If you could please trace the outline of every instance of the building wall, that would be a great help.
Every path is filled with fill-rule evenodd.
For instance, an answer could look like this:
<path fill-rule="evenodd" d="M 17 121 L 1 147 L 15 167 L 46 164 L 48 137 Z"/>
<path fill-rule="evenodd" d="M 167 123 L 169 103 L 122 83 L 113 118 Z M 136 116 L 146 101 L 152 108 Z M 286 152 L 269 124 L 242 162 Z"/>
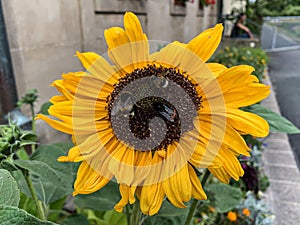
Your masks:
<path fill-rule="evenodd" d="M 100 53 L 104 53 L 106 49 L 105 41 L 103 35 L 104 29 L 114 26 L 122 26 L 123 20 L 123 12 L 130 11 L 136 12 L 149 39 L 169 41 L 178 40 L 183 42 L 187 42 L 201 31 L 215 24 L 216 20 L 216 6 L 210 7 L 206 7 L 201 11 L 198 6 L 198 0 L 186 3 L 186 7 L 174 6 L 173 0 L 62 0 L 2 0 L 15 77 L 19 96 L 25 95 L 26 90 L 34 88 L 38 89 L 40 98 L 37 107 L 39 110 L 40 105 L 48 100 L 52 95 L 56 94 L 56 90 L 48 85 L 56 79 L 59 79 L 61 74 L 66 72 L 80 70 L 81 66 L 78 61 L 74 56 L 76 51 L 94 51 Z"/>

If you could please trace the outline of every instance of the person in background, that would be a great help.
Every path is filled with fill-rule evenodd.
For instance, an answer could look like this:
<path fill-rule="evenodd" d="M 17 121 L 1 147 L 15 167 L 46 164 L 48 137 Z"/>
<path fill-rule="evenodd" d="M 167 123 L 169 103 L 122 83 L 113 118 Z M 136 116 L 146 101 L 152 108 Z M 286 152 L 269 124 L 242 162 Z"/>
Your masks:
<path fill-rule="evenodd" d="M 237 18 L 237 19 L 236 23 L 235 23 L 231 33 L 231 38 L 253 38 L 253 35 L 248 27 L 243 24 L 246 19 L 246 14 L 244 13 L 240 13 Z"/>

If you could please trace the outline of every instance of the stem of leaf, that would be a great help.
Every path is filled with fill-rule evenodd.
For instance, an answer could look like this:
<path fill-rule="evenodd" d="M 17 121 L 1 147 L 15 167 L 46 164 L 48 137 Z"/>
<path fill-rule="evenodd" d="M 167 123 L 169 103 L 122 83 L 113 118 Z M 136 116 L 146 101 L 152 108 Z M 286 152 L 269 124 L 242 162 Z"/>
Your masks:
<path fill-rule="evenodd" d="M 137 199 L 135 203 L 134 203 L 131 216 L 130 225 L 139 225 L 140 223 L 140 221 L 142 214 L 140 210 L 140 207 L 139 202 Z"/>
<path fill-rule="evenodd" d="M 28 171 L 23 169 L 22 168 L 22 172 L 23 174 L 29 189 L 35 204 L 37 210 L 38 216 L 41 220 L 46 220 L 44 209 L 42 204 L 43 203 L 39 201 L 36 194 L 33 184 Z"/>
<path fill-rule="evenodd" d="M 194 199 L 193 200 L 193 201 L 190 207 L 188 215 L 185 221 L 184 225 L 190 225 L 192 219 L 196 209 L 197 205 L 199 201 L 200 200 Z M 209 177 L 210 173 L 210 172 L 207 168 L 206 170 L 203 177 L 202 182 L 201 180 L 202 188 L 203 188 Z"/>
<path fill-rule="evenodd" d="M 31 113 L 32 117 L 32 131 L 35 135 L 36 131 L 35 116 L 34 105 L 32 104 L 30 104 Z M 35 149 L 35 144 L 32 144 L 31 151 L 32 149 L 32 153 L 34 153 Z"/>

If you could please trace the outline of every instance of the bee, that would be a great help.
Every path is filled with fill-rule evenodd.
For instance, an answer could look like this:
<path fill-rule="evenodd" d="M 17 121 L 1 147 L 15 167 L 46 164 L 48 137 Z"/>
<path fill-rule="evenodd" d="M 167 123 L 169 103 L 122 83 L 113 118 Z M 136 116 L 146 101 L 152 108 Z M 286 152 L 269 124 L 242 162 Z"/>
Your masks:
<path fill-rule="evenodd" d="M 152 83 L 158 88 L 167 88 L 169 84 L 169 81 L 165 78 L 163 74 L 161 74 L 163 73 L 159 74 L 156 76 L 151 78 Z"/>
<path fill-rule="evenodd" d="M 128 116 L 132 110 L 133 106 L 134 105 L 136 101 L 134 96 L 131 93 L 127 92 L 122 92 L 115 101 L 112 108 L 111 113 L 112 116 L 115 116 L 119 114 L 126 114 L 123 116 Z"/>
<path fill-rule="evenodd" d="M 170 122 L 174 122 L 176 118 L 178 115 L 176 109 L 171 106 L 167 105 L 166 103 L 158 102 L 154 102 L 153 105 L 154 108 L 159 115 Z"/>

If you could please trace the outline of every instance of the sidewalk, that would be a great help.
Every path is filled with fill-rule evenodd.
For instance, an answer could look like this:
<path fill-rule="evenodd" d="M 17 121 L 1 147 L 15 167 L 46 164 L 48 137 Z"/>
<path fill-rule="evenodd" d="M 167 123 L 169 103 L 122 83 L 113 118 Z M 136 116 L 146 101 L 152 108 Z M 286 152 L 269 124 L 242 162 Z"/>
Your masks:
<path fill-rule="evenodd" d="M 272 212 L 274 213 L 276 217 L 274 225 L 300 225 L 300 173 L 295 160 L 294 154 L 291 148 L 286 134 L 276 133 L 272 133 L 266 138 L 265 142 L 267 146 L 264 152 L 263 157 L 264 166 L 263 167 L 265 174 L 269 177 L 270 185 L 267 195 L 267 200 L 271 207 Z M 271 95 L 262 103 L 264 106 L 280 114 L 280 112 L 274 91 L 272 91 Z M 269 77 L 267 77 L 265 84 L 271 85 Z"/>

